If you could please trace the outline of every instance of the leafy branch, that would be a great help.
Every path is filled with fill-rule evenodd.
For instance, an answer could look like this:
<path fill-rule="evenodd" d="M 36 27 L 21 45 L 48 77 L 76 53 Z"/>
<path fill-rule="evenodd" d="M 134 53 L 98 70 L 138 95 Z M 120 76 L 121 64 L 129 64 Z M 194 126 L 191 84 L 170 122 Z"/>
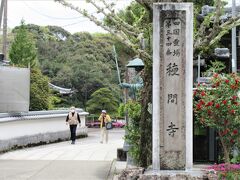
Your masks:
<path fill-rule="evenodd" d="M 202 47 L 204 47 L 208 49 L 215 45 L 218 41 L 219 42 L 222 37 L 229 32 L 232 28 L 240 25 L 240 14 L 236 17 L 228 19 L 225 23 L 220 24 L 221 20 L 220 18 L 222 15 L 223 5 L 224 5 L 222 0 L 217 0 L 216 3 L 216 12 L 212 13 L 205 17 L 204 21 L 201 24 L 198 31 L 195 35 L 194 50 L 201 50 L 202 52 Z"/>
<path fill-rule="evenodd" d="M 149 54 L 145 51 L 140 48 L 140 44 L 139 44 L 132 42 L 135 39 L 136 42 L 136 38 L 133 37 L 133 32 L 127 29 L 126 28 L 126 23 L 123 24 L 122 21 L 120 21 L 112 17 L 116 17 L 115 13 L 111 11 L 112 15 L 111 16 L 107 14 L 104 10 L 104 8 L 102 8 L 95 3 L 94 1 L 90 0 L 86 1 L 89 3 L 93 5 L 99 12 L 104 14 L 104 15 L 112 20 L 114 24 L 117 24 L 117 26 L 113 27 L 107 27 L 104 23 L 100 21 L 93 15 L 88 14 L 88 13 L 85 9 L 81 9 L 77 7 L 72 4 L 67 2 L 64 0 L 54 0 L 62 5 L 76 11 L 86 17 L 91 21 L 92 21 L 97 25 L 101 27 L 105 30 L 112 34 L 122 42 L 130 48 L 137 54 L 139 54 L 146 58 L 147 59 L 151 59 L 151 55 Z M 138 34 L 134 33 L 134 36 Z M 130 27 L 130 26 L 131 25 L 127 26 Z M 128 38 L 131 37 L 133 38 Z"/>

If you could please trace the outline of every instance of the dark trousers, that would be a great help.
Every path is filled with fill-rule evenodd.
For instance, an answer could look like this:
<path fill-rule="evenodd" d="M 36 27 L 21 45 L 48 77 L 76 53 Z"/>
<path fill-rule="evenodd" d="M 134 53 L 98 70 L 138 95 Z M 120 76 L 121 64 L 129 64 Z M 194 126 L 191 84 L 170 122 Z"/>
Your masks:
<path fill-rule="evenodd" d="M 73 141 L 75 141 L 76 137 L 76 131 L 77 125 L 70 125 L 71 139 Z"/>

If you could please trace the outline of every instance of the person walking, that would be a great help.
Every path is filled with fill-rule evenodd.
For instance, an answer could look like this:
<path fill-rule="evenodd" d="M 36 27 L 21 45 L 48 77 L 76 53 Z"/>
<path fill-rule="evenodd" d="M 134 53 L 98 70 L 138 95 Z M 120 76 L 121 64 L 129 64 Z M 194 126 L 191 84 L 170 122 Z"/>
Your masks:
<path fill-rule="evenodd" d="M 110 117 L 107 113 L 106 110 L 102 110 L 100 117 L 98 119 L 100 122 L 101 134 L 101 138 L 100 143 L 103 143 L 105 139 L 105 142 L 108 143 L 108 131 L 106 127 L 106 124 L 109 122 L 111 122 L 111 118 Z"/>
<path fill-rule="evenodd" d="M 66 119 L 66 125 L 69 125 L 71 134 L 71 140 L 72 140 L 71 144 L 75 144 L 76 137 L 76 133 L 77 125 L 80 124 L 80 117 L 78 113 L 76 111 L 75 107 L 71 107 L 70 110 L 70 111 L 67 116 Z"/>

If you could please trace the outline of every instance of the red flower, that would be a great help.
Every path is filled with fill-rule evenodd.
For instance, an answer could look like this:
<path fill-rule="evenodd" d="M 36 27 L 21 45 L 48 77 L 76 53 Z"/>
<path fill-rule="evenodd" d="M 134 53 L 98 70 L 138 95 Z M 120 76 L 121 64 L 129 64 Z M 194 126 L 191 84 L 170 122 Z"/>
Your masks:
<path fill-rule="evenodd" d="M 232 143 L 234 143 L 234 140 L 232 139 L 229 141 Z"/>
<path fill-rule="evenodd" d="M 216 106 L 216 108 L 220 108 L 220 104 L 216 104 L 215 108 Z"/>
<path fill-rule="evenodd" d="M 228 78 L 226 81 L 225 79 L 225 83 L 228 84 L 229 82 Z"/>
<path fill-rule="evenodd" d="M 194 91 L 193 95 L 196 96 L 197 92 L 198 91 Z"/>
<path fill-rule="evenodd" d="M 216 73 L 212 76 L 215 78 L 219 77 L 218 76 L 218 74 Z"/>
<path fill-rule="evenodd" d="M 236 130 L 233 130 L 233 134 L 235 135 L 238 134 L 238 130 L 234 129 Z"/>
<path fill-rule="evenodd" d="M 225 106 L 227 104 L 227 100 L 223 100 L 222 102 Z"/>
<path fill-rule="evenodd" d="M 234 101 L 233 104 L 238 105 L 238 102 Z"/>
<path fill-rule="evenodd" d="M 212 106 L 213 104 L 213 102 L 211 101 L 209 102 L 208 102 L 206 106 Z"/>
<path fill-rule="evenodd" d="M 215 87 L 218 87 L 220 83 L 219 81 L 215 83 Z"/>
<path fill-rule="evenodd" d="M 237 96 L 233 95 L 235 96 L 232 96 L 232 99 L 235 100 L 237 99 Z"/>
<path fill-rule="evenodd" d="M 205 102 L 201 99 L 199 102 L 199 104 L 204 105 L 205 105 Z"/>
<path fill-rule="evenodd" d="M 226 129 L 221 133 L 221 137 L 222 136 L 226 135 L 229 131 L 230 130 Z"/>
<path fill-rule="evenodd" d="M 212 112 L 211 110 L 208 110 L 208 111 L 209 116 Z"/>
<path fill-rule="evenodd" d="M 206 94 L 203 90 L 201 93 L 201 96 L 205 96 Z"/>
<path fill-rule="evenodd" d="M 239 80 L 237 79 L 235 79 L 235 83 L 238 84 Z"/>
<path fill-rule="evenodd" d="M 233 110 L 230 110 L 230 113 L 233 114 L 235 113 L 235 110 L 231 109 Z"/>
<path fill-rule="evenodd" d="M 231 89 L 235 90 L 235 89 L 239 88 L 235 85 L 231 85 Z"/>
<path fill-rule="evenodd" d="M 197 110 L 200 110 L 202 108 L 200 103 L 198 104 L 197 105 Z"/>
<path fill-rule="evenodd" d="M 228 120 L 224 120 L 224 125 L 227 125 L 228 124 Z"/>

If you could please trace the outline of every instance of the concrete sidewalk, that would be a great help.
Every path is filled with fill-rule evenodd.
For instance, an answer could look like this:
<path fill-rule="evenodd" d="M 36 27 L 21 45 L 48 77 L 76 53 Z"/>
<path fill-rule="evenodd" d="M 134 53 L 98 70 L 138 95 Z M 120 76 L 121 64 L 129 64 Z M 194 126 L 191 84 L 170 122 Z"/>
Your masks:
<path fill-rule="evenodd" d="M 15 151 L 10 152 L 0 155 L 0 179 L 3 180 L 72 180 L 76 179 L 81 180 L 106 180 L 111 167 L 112 162 L 117 156 L 117 148 L 123 148 L 123 141 L 124 129 L 114 129 L 109 132 L 109 144 L 99 144 L 99 129 L 89 129 L 89 137 L 81 139 L 78 139 L 75 145 L 71 145 L 70 141 L 47 145 Z"/>
<path fill-rule="evenodd" d="M 33 161 L 27 160 L 4 160 L 0 162 L 0 179 L 3 180 L 103 180 L 107 179 L 108 174 L 111 166 L 111 161 L 90 161 L 56 160 L 52 161 L 46 160 L 31 160 Z"/>

